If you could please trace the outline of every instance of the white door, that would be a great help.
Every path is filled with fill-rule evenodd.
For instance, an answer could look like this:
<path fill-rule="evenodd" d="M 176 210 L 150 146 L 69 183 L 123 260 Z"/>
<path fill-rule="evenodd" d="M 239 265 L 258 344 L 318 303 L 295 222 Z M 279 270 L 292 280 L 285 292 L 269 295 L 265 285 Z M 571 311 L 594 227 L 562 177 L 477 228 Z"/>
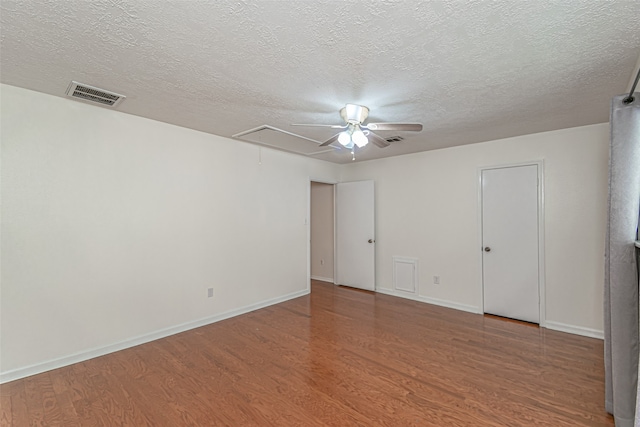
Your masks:
<path fill-rule="evenodd" d="M 484 312 L 497 315 L 536 323 L 540 322 L 539 296 L 538 241 L 538 165 L 532 165 L 482 170 L 482 216 Z"/>
<path fill-rule="evenodd" d="M 340 183 L 336 185 L 336 284 L 370 290 L 375 290 L 375 244 L 374 221 L 374 181 L 359 181 L 355 182 Z"/>

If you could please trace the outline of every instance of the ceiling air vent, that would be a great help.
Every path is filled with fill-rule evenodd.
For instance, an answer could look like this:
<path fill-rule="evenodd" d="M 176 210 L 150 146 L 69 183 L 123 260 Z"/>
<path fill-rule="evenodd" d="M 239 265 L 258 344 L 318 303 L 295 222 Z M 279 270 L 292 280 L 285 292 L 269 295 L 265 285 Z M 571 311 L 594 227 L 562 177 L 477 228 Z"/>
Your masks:
<path fill-rule="evenodd" d="M 386 138 L 385 139 L 386 141 L 390 143 L 403 141 L 404 139 L 403 137 L 399 136 L 394 136 Z"/>
<path fill-rule="evenodd" d="M 127 97 L 125 96 L 88 85 L 72 81 L 67 90 L 66 95 L 70 97 L 78 98 L 105 106 L 115 107 Z"/>

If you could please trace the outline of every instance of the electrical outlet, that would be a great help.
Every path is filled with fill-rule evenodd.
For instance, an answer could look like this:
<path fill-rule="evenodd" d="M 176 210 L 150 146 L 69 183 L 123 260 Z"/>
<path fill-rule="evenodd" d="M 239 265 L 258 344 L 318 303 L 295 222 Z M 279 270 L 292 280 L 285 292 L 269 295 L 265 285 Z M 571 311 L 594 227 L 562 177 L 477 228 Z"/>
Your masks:
<path fill-rule="evenodd" d="M 208 288 L 207 293 L 208 298 L 210 298 L 214 296 L 214 289 L 212 288 Z"/>
<path fill-rule="evenodd" d="M 433 277 L 433 284 L 440 284 L 440 276 L 436 275 L 434 276 Z"/>

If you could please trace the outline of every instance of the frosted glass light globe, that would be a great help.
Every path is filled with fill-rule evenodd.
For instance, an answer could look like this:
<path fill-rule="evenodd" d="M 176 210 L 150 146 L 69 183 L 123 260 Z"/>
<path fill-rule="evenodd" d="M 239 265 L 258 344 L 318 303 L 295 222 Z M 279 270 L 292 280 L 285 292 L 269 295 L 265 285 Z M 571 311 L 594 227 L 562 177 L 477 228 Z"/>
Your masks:
<path fill-rule="evenodd" d="M 366 137 L 362 131 L 358 129 L 358 130 L 354 131 L 352 135 L 352 138 L 355 144 L 360 148 L 361 148 L 367 145 L 368 141 L 367 137 Z"/>
<path fill-rule="evenodd" d="M 351 141 L 351 137 L 348 132 L 343 132 L 339 134 L 338 141 L 340 144 L 346 147 Z"/>

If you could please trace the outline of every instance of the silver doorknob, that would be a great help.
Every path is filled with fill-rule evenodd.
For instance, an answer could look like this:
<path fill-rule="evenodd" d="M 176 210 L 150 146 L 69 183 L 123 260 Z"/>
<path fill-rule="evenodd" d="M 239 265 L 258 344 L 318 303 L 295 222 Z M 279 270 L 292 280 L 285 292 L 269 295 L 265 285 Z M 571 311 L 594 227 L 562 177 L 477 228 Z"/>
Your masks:
<path fill-rule="evenodd" d="M 369 238 L 368 243 L 373 243 L 376 241 L 372 239 L 370 239 Z"/>
<path fill-rule="evenodd" d="M 490 252 L 491 250 L 491 248 L 489 247 L 485 247 L 484 250 L 486 252 Z"/>

